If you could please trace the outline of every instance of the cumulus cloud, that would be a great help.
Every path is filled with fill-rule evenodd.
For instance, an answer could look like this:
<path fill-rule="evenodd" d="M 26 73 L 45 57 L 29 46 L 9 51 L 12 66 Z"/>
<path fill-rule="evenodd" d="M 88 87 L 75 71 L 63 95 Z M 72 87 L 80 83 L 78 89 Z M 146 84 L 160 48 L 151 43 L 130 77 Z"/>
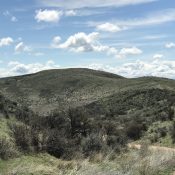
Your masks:
<path fill-rule="evenodd" d="M 144 61 L 138 60 L 130 63 L 126 63 L 119 66 L 106 65 L 102 64 L 92 64 L 84 66 L 73 66 L 76 67 L 81 67 L 93 69 L 97 70 L 101 70 L 113 73 L 124 76 L 125 77 L 132 78 L 146 76 L 154 76 L 175 79 L 175 61 L 169 60 L 160 60 Z M 51 60 L 50 60 L 43 64 L 39 63 L 25 64 L 18 62 L 9 62 L 7 68 L 0 68 L 0 77 L 4 77 L 11 76 L 21 75 L 33 73 L 44 70 L 61 68 L 60 66 L 56 64 Z"/>
<path fill-rule="evenodd" d="M 82 32 L 80 33 L 78 33 L 69 37 L 64 43 L 60 43 L 60 39 L 59 37 L 55 37 L 53 40 L 53 42 L 52 46 L 55 46 L 55 48 L 66 49 L 68 49 L 72 51 L 79 52 L 90 52 L 94 50 L 94 47 L 96 44 L 98 37 L 99 34 L 97 32 L 89 33 L 91 34 L 86 34 Z"/>
<path fill-rule="evenodd" d="M 17 53 L 26 52 L 30 52 L 31 50 L 32 49 L 28 46 L 27 46 L 22 42 L 18 43 L 15 47 L 15 52 Z"/>
<path fill-rule="evenodd" d="M 169 43 L 168 43 L 164 46 L 169 49 L 170 48 L 175 48 L 175 43 L 171 42 Z"/>
<path fill-rule="evenodd" d="M 40 2 L 41 3 L 47 6 L 56 7 L 61 7 L 69 9 L 71 8 L 78 9 L 76 8 L 93 7 L 105 7 L 109 6 L 118 7 L 129 5 L 134 5 L 144 3 L 149 3 L 157 0 L 111 0 L 103 1 L 103 2 L 100 0 L 92 0 L 94 1 L 86 0 L 68 0 L 64 1 L 62 0 L 39 0 Z"/>
<path fill-rule="evenodd" d="M 132 78 L 137 77 L 148 76 L 152 76 L 163 77 L 168 78 L 175 79 L 175 61 L 167 60 L 154 60 L 151 62 L 149 62 L 137 60 L 136 62 L 128 63 L 118 66 L 105 65 L 101 64 L 92 64 L 84 67 L 92 68 L 92 69 L 108 71 L 109 72 L 124 76 L 125 77 Z"/>
<path fill-rule="evenodd" d="M 118 32 L 122 30 L 123 29 L 118 26 L 111 23 L 107 23 L 109 22 L 101 24 L 100 24 L 96 26 L 96 28 L 98 31 L 113 32 Z"/>
<path fill-rule="evenodd" d="M 112 55 L 115 57 L 119 58 L 123 57 L 122 58 L 128 55 L 138 55 L 142 53 L 143 52 L 139 49 L 135 47 L 129 48 L 124 48 L 119 52 L 117 48 L 105 45 L 102 45 L 99 41 L 99 33 L 97 32 L 93 32 L 89 34 L 83 33 L 85 32 L 79 32 L 81 33 L 77 33 L 69 37 L 65 42 L 61 43 L 61 38 L 58 36 L 53 38 L 51 46 L 54 48 L 62 49 L 66 49 L 75 52 L 104 52 L 108 55 Z"/>
<path fill-rule="evenodd" d="M 101 45 L 99 41 L 98 42 L 99 37 L 99 33 L 95 32 L 88 34 L 86 34 L 82 32 L 78 33 L 69 37 L 65 42 L 61 43 L 60 44 L 61 38 L 58 36 L 54 37 L 52 43 L 52 47 L 62 49 L 67 49 L 71 51 L 78 52 L 105 52 L 110 55 L 119 53 L 118 52 L 117 49 L 105 45 Z"/>
<path fill-rule="evenodd" d="M 11 45 L 14 41 L 13 40 L 11 37 L 8 37 L 0 39 L 0 47 L 7 46 Z"/>
<path fill-rule="evenodd" d="M 37 10 L 36 13 L 35 20 L 36 18 L 37 22 L 43 22 L 41 21 L 46 22 L 51 22 L 53 23 L 58 22 L 63 14 L 63 13 L 62 11 L 52 10 L 46 10 L 48 9 L 43 10 L 39 9 L 41 10 Z"/>
<path fill-rule="evenodd" d="M 25 64 L 19 62 L 13 61 L 9 62 L 7 68 L 0 68 L 0 77 L 14 76 L 18 75 L 22 75 L 27 74 L 34 73 L 44 70 L 55 69 L 60 67 L 60 66 L 55 64 L 52 60 L 51 60 L 47 61 L 47 62 L 43 64 L 39 63 Z"/>

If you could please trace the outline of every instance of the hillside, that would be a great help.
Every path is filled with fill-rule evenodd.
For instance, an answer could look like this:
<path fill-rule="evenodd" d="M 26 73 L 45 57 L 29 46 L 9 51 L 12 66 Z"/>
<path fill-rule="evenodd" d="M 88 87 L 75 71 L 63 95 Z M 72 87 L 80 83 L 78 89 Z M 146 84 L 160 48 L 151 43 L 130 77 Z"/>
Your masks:
<path fill-rule="evenodd" d="M 107 167 L 110 166 L 112 171 L 111 175 L 118 173 L 114 164 L 131 161 L 136 158 L 131 150 L 128 150 L 127 144 L 131 142 L 141 143 L 143 142 L 148 144 L 171 147 L 175 147 L 175 81 L 170 79 L 151 77 L 128 79 L 120 76 L 105 72 L 86 69 L 66 69 L 64 70 L 50 70 L 24 76 L 12 77 L 0 79 L 0 159 L 0 174 L 6 171 L 10 172 L 12 168 L 16 172 L 23 174 L 28 171 L 28 173 L 40 174 L 44 171 L 42 167 L 47 167 L 44 173 L 54 172 L 51 174 L 57 174 L 56 171 L 61 164 L 62 168 L 67 167 L 66 170 L 61 169 L 63 175 L 65 171 L 75 171 L 74 174 L 81 174 L 84 170 L 84 164 L 74 164 L 77 160 L 83 160 L 82 162 L 89 160 L 86 168 L 93 167 L 93 172 L 85 172 L 88 174 L 96 174 L 101 171 L 104 174 L 110 174 Z M 157 172 L 167 172 L 166 175 L 174 169 L 174 157 L 172 155 L 166 158 L 162 156 L 162 160 L 166 160 L 164 167 L 156 170 Z M 141 162 L 148 158 L 150 154 L 146 154 L 144 158 L 139 151 L 136 151 L 135 156 L 138 154 L 137 160 Z M 102 165 L 92 164 L 93 161 L 106 160 L 106 156 L 111 162 L 108 164 Z M 38 160 L 38 165 L 41 169 L 36 166 L 27 163 Z M 69 160 L 75 162 L 69 167 Z M 77 166 L 81 166 L 80 169 L 73 169 Z M 15 167 L 19 163 L 19 170 Z M 33 170 L 26 169 L 33 166 Z M 7 168 L 11 163 L 11 169 Z M 151 159 L 158 159 L 157 156 Z M 123 166 L 121 163 L 120 172 Z M 133 171 L 139 171 L 134 169 Z"/>
<path fill-rule="evenodd" d="M 174 91 L 175 87 L 175 81 L 166 79 L 157 78 L 149 77 L 134 79 L 127 79 L 120 76 L 105 72 L 92 70 L 88 69 L 66 69 L 64 70 L 50 70 L 41 72 L 34 74 L 16 77 L 0 79 L 0 90 L 6 97 L 19 103 L 25 105 L 29 107 L 34 111 L 43 114 L 58 108 L 62 110 L 69 107 L 73 107 L 82 106 L 112 95 L 122 91 L 156 88 L 161 89 L 165 89 Z"/>

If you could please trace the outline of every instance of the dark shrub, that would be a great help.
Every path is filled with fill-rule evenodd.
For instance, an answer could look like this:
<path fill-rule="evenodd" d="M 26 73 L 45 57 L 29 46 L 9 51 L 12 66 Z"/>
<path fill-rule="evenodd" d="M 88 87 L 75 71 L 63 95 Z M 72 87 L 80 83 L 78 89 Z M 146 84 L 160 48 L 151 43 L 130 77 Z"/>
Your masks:
<path fill-rule="evenodd" d="M 158 131 L 160 135 L 160 137 L 165 137 L 167 135 L 167 131 L 166 127 L 162 127 L 164 128 L 159 128 Z"/>
<path fill-rule="evenodd" d="M 30 127 L 22 123 L 17 123 L 19 124 L 14 123 L 16 124 L 11 124 L 9 125 L 12 132 L 13 136 L 15 139 L 16 144 L 19 149 L 20 150 L 26 152 L 32 151 L 33 147 L 32 149 L 32 143 L 33 133 L 32 135 Z"/>
<path fill-rule="evenodd" d="M 127 136 L 131 139 L 136 140 L 140 138 L 142 134 L 142 130 L 143 128 L 142 124 L 138 124 L 137 122 L 133 122 L 129 124 L 126 129 Z"/>
<path fill-rule="evenodd" d="M 46 144 L 47 146 L 46 145 L 47 149 L 46 147 L 48 153 L 52 155 L 54 155 L 54 156 L 59 158 L 63 156 L 66 151 L 66 150 L 68 143 L 68 142 L 64 135 L 62 134 L 57 130 L 53 130 L 51 131 L 50 131 L 48 139 Z"/>

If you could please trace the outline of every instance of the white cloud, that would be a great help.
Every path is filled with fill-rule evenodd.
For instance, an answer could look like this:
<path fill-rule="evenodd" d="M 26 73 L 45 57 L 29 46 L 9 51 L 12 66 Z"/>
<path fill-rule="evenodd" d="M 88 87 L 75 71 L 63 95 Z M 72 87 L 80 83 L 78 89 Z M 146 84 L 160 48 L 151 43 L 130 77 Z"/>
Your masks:
<path fill-rule="evenodd" d="M 4 46 L 8 46 L 12 44 L 14 42 L 12 38 L 11 37 L 8 37 L 0 39 L 0 47 Z"/>
<path fill-rule="evenodd" d="M 65 49 L 75 52 L 79 53 L 80 52 L 104 52 L 108 55 L 111 55 L 117 58 L 123 58 L 129 55 L 138 55 L 142 53 L 142 50 L 138 49 L 137 47 L 125 48 L 121 49 L 120 52 L 119 52 L 117 48 L 105 45 L 102 45 L 99 41 L 99 33 L 97 32 L 95 32 L 88 34 L 81 32 L 79 33 L 77 33 L 69 37 L 65 42 L 61 43 L 61 38 L 58 36 L 54 37 L 51 44 L 52 48 Z"/>
<path fill-rule="evenodd" d="M 15 47 L 15 52 L 17 53 L 26 52 L 30 52 L 31 50 L 32 49 L 28 46 L 27 46 L 22 42 L 18 43 Z"/>
<path fill-rule="evenodd" d="M 106 65 L 100 64 L 94 64 L 83 66 L 73 66 L 76 67 L 81 67 L 93 69 L 97 70 L 101 70 L 117 74 L 126 77 L 130 78 L 146 76 L 153 76 L 170 78 L 175 79 L 175 61 L 169 60 L 163 60 L 143 61 L 137 60 L 137 61 L 129 63 L 127 63 L 117 66 Z M 60 68 L 60 66 L 56 64 L 51 60 L 50 60 L 43 64 L 39 63 L 25 64 L 18 62 L 9 62 L 8 67 L 6 68 L 0 68 L 0 77 L 5 77 L 9 76 L 22 75 L 26 74 L 35 73 L 39 71 L 51 69 L 55 69 Z"/>
<path fill-rule="evenodd" d="M 121 55 L 119 56 L 123 56 L 122 57 L 124 56 L 131 55 L 139 55 L 143 53 L 143 51 L 136 47 L 132 47 L 130 48 L 122 48 L 119 54 Z"/>
<path fill-rule="evenodd" d="M 93 64 L 86 66 L 82 66 L 85 67 L 93 69 L 100 70 L 101 70 L 113 73 L 124 76 L 125 77 L 132 78 L 137 77 L 148 76 L 152 76 L 163 77 L 168 78 L 175 79 L 175 61 L 167 60 L 154 60 L 151 62 L 149 62 L 137 60 L 136 62 L 128 63 L 118 66 L 105 65 L 101 64 Z"/>
<path fill-rule="evenodd" d="M 36 15 L 35 18 L 37 21 L 38 22 L 42 22 L 40 21 L 47 22 L 54 22 L 54 23 L 59 21 L 61 17 L 63 14 L 63 12 L 62 11 L 52 10 L 46 10 L 48 9 L 43 10 L 39 9 L 41 10 L 36 11 Z"/>
<path fill-rule="evenodd" d="M 86 0 L 68 0 L 64 0 L 66 1 L 60 0 L 39 0 L 39 2 L 47 6 L 57 7 L 61 7 L 69 9 L 71 8 L 75 9 L 76 8 L 93 7 L 105 7 L 109 6 L 118 7 L 129 5 L 134 5 L 144 3 L 149 3 L 157 0 L 107 0 L 102 2 L 101 0 L 92 0 L 94 1 Z"/>
<path fill-rule="evenodd" d="M 100 24 L 96 26 L 96 29 L 100 31 L 111 32 L 118 32 L 122 30 L 123 29 L 118 26 L 111 23 L 107 23 L 109 22 L 101 24 Z"/>
<path fill-rule="evenodd" d="M 55 48 L 66 49 L 68 49 L 72 51 L 79 52 L 90 52 L 94 50 L 94 45 L 96 45 L 97 40 L 99 33 L 95 32 L 88 34 L 86 34 L 82 32 L 80 33 L 78 33 L 69 37 L 64 43 L 60 43 L 60 39 L 59 37 L 55 37 L 53 40 L 53 42 L 52 46 L 55 46 Z"/>
<path fill-rule="evenodd" d="M 164 46 L 167 48 L 175 48 L 175 43 L 171 42 L 172 43 L 168 43 Z"/>
<path fill-rule="evenodd" d="M 68 10 L 64 12 L 65 16 L 76 16 L 77 14 L 78 13 L 74 10 Z"/>
<path fill-rule="evenodd" d="M 118 53 L 117 49 L 113 47 L 111 47 L 104 45 L 100 44 L 99 40 L 98 42 L 99 37 L 99 33 L 95 32 L 88 34 L 86 34 L 82 32 L 80 33 L 78 33 L 71 36 L 64 42 L 62 43 L 60 43 L 61 39 L 59 36 L 53 38 L 52 44 L 50 45 L 54 48 L 65 49 L 67 49 L 74 52 L 104 52 L 108 54 L 109 55 L 113 55 Z"/>
<path fill-rule="evenodd" d="M 161 54 L 156 54 L 152 57 L 155 59 L 159 59 L 163 58 L 163 55 Z"/>
<path fill-rule="evenodd" d="M 13 61 L 12 61 L 8 63 L 8 67 L 6 68 L 0 68 L 0 77 L 14 76 L 18 75 L 22 75 L 27 74 L 34 73 L 44 70 L 55 69 L 60 67 L 60 66 L 55 64 L 52 60 L 51 60 L 47 61 L 47 62 L 43 64 L 39 63 L 25 64 L 19 62 Z"/>

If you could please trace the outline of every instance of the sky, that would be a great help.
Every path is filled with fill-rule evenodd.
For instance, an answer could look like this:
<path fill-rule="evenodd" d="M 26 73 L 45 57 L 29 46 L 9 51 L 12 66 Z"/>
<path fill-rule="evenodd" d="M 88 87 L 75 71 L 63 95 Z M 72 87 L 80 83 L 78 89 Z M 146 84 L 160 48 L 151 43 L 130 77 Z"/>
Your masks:
<path fill-rule="evenodd" d="M 80 67 L 106 71 L 121 75 L 129 78 L 145 76 L 155 76 L 175 79 L 175 1 L 173 0 L 77 0 L 0 0 L 0 77 L 14 76 L 38 72 L 42 70 Z"/>

